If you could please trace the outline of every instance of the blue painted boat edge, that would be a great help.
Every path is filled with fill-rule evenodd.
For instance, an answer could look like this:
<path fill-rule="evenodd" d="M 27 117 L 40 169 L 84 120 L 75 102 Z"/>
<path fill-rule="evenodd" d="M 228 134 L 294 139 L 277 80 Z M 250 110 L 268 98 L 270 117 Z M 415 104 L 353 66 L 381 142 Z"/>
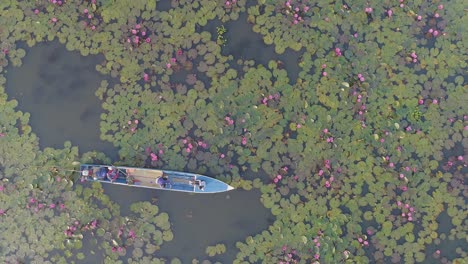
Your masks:
<path fill-rule="evenodd" d="M 211 182 L 211 184 L 216 183 L 217 187 L 226 186 L 223 188 L 215 188 L 211 191 L 213 188 L 205 186 L 205 190 L 203 191 L 196 189 L 195 191 L 179 190 L 175 189 L 153 188 L 145 186 L 132 185 L 124 183 L 114 182 L 99 180 L 94 180 L 103 183 L 114 184 L 126 186 L 143 188 L 150 189 L 181 192 L 190 193 L 220 193 L 232 190 L 236 189 L 235 188 L 224 182 L 214 178 L 204 175 L 194 173 L 166 170 L 146 168 L 134 167 L 123 166 L 111 165 L 87 164 L 80 164 L 80 172 L 83 167 L 87 166 L 102 167 L 115 167 L 119 169 L 139 169 L 153 171 L 161 171 L 165 173 L 176 175 L 178 174 L 189 177 L 194 176 L 199 179 L 203 180 L 207 182 Z"/>

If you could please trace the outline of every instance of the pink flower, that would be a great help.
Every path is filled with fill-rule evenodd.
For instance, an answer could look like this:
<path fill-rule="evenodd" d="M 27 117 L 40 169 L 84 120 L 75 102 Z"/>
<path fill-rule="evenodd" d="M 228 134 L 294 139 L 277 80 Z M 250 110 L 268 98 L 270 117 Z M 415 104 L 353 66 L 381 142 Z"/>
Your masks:
<path fill-rule="evenodd" d="M 34 14 L 37 14 L 35 15 L 39 14 L 40 11 L 37 9 L 35 9 L 34 12 Z"/>
<path fill-rule="evenodd" d="M 131 32 L 133 35 L 137 34 L 137 30 L 133 29 L 132 28 Z"/>
<path fill-rule="evenodd" d="M 246 145 L 247 144 L 247 140 L 246 137 L 243 137 L 242 140 L 242 145 Z"/>
<path fill-rule="evenodd" d="M 418 21 L 421 21 L 422 20 L 422 16 L 418 15 L 417 18 Z"/>
<path fill-rule="evenodd" d="M 171 63 L 176 63 L 177 59 L 176 61 L 176 58 L 172 58 L 170 59 Z"/>
<path fill-rule="evenodd" d="M 57 18 L 54 17 L 50 20 L 54 23 L 56 23 L 58 21 Z"/>
<path fill-rule="evenodd" d="M 145 41 L 146 43 L 150 43 L 151 41 L 151 39 L 150 38 L 146 38 Z"/>
<path fill-rule="evenodd" d="M 112 252 L 116 252 L 117 250 L 117 248 L 116 247 L 112 247 Z"/>
<path fill-rule="evenodd" d="M 134 120 L 134 123 L 137 124 L 139 123 L 139 120 L 135 119 L 137 120 Z"/>
<path fill-rule="evenodd" d="M 140 29 L 141 27 L 141 25 L 140 24 L 136 24 L 135 27 L 136 29 Z"/>
<path fill-rule="evenodd" d="M 322 74 L 325 78 L 327 76 L 327 72 L 324 71 Z"/>
<path fill-rule="evenodd" d="M 57 206 L 53 203 L 49 205 L 49 208 L 53 209 Z"/>
<path fill-rule="evenodd" d="M 390 8 L 388 11 L 387 9 L 387 14 L 389 18 L 391 18 L 393 14 L 393 12 Z"/>
<path fill-rule="evenodd" d="M 445 7 L 441 4 L 439 6 L 438 4 L 438 9 L 441 10 Z"/>
<path fill-rule="evenodd" d="M 438 104 L 438 100 L 437 99 L 433 99 L 432 103 L 434 104 Z"/>
<path fill-rule="evenodd" d="M 84 11 L 84 14 L 86 14 L 90 11 L 88 9 L 84 9 L 83 13 Z"/>
<path fill-rule="evenodd" d="M 190 148 L 186 148 L 186 152 L 189 153 L 191 152 L 191 149 Z"/>
<path fill-rule="evenodd" d="M 281 180 L 282 178 L 282 176 L 278 174 L 277 176 L 278 180 Z"/>
<path fill-rule="evenodd" d="M 169 63 L 166 64 L 167 69 L 170 69 L 171 68 L 171 64 Z"/>
<path fill-rule="evenodd" d="M 296 128 L 300 129 L 298 128 L 301 128 L 301 124 L 297 124 L 296 127 Z"/>
<path fill-rule="evenodd" d="M 149 155 L 151 156 L 151 160 L 153 161 L 157 161 L 158 160 L 158 156 L 156 154 L 152 153 Z"/>
<path fill-rule="evenodd" d="M 149 75 L 145 73 L 144 74 L 143 79 L 145 80 L 143 81 L 148 81 L 149 79 Z"/>
<path fill-rule="evenodd" d="M 326 127 L 324 130 L 323 128 L 323 133 L 328 133 L 328 129 Z"/>
<path fill-rule="evenodd" d="M 363 244 L 366 246 L 368 246 L 369 242 L 368 244 L 368 241 L 364 241 Z"/>
<path fill-rule="evenodd" d="M 275 184 L 276 183 L 278 182 L 278 178 L 274 178 L 273 180 Z"/>
<path fill-rule="evenodd" d="M 225 158 L 225 156 L 226 155 L 222 154 L 221 153 L 220 158 Z"/>
<path fill-rule="evenodd" d="M 463 161 L 464 159 L 464 157 L 460 155 L 460 156 L 457 157 L 458 161 Z"/>
<path fill-rule="evenodd" d="M 373 9 L 371 7 L 367 7 L 363 10 L 365 10 L 365 12 L 369 14 L 372 13 Z"/>
<path fill-rule="evenodd" d="M 315 254 L 314 257 L 317 261 L 320 257 L 320 255 L 319 254 Z"/>

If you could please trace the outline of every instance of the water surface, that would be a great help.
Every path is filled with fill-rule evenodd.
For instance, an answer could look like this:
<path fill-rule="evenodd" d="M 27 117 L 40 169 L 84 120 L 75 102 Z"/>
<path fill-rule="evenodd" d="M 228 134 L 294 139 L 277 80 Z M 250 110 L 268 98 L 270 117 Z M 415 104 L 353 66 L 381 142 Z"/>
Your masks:
<path fill-rule="evenodd" d="M 62 148 L 65 141 L 71 141 L 73 145 L 78 146 L 81 154 L 85 152 L 94 150 L 103 152 L 114 160 L 117 156 L 117 150 L 111 143 L 100 140 L 100 116 L 102 112 L 101 103 L 95 95 L 95 91 L 106 77 L 95 71 L 95 66 L 103 60 L 103 56 L 83 56 L 76 52 L 67 51 L 65 46 L 56 41 L 37 44 L 34 48 L 21 47 L 27 51 L 21 67 L 9 67 L 6 76 L 6 91 L 9 97 L 18 101 L 18 107 L 21 111 L 31 113 L 30 124 L 34 132 L 39 138 L 39 144 L 41 148 L 49 147 Z"/>

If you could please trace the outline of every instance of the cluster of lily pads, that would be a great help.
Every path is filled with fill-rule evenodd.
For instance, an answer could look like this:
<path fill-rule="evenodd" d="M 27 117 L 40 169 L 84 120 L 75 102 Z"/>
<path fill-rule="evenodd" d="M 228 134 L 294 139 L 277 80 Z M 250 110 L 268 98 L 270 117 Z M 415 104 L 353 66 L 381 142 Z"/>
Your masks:
<path fill-rule="evenodd" d="M 79 50 L 82 55 L 103 54 L 106 60 L 95 69 L 118 79 L 118 83 L 103 82 L 95 94 L 102 102 L 101 137 L 120 148 L 121 164 L 187 170 L 214 176 L 244 189 L 259 188 L 262 193 L 261 201 L 276 218 L 270 227 L 237 243 L 239 251 L 234 263 L 310 263 L 423 262 L 433 259 L 460 261 L 468 259 L 465 249 L 438 248 L 444 243 L 454 244 L 466 238 L 466 189 L 464 184 L 467 162 L 468 109 L 465 77 L 467 53 L 464 43 L 463 2 L 418 1 L 389 3 L 309 1 L 259 1 L 246 9 L 246 1 L 171 1 L 172 9 L 158 12 L 157 1 L 84 1 L 80 3 L 39 1 L 0 4 L 0 51 L 0 71 L 10 64 L 20 67 L 25 51 L 16 47 L 21 40 L 32 46 L 38 42 L 57 39 L 70 50 Z M 133 205 L 134 219 L 145 219 L 140 225 L 128 218 L 124 218 L 98 185 L 71 188 L 71 173 L 62 174 L 46 168 L 55 167 L 74 169 L 71 161 L 78 159 L 77 149 L 67 143 L 62 150 L 39 150 L 36 137 L 28 124 L 29 114 L 16 110 L 17 102 L 8 99 L 3 88 L 5 77 L 0 74 L 0 153 L 10 153 L 1 157 L 0 232 L 12 234 L 11 239 L 0 239 L 6 261 L 46 259 L 54 248 L 62 250 L 54 257 L 57 262 L 69 256 L 86 257 L 79 250 L 87 237 L 102 249 L 108 262 L 125 259 L 132 263 L 147 261 L 163 242 L 173 239 L 167 216 L 149 202 Z M 301 52 L 298 79 L 290 80 L 287 72 L 278 61 L 272 60 L 266 65 L 222 54 L 217 35 L 199 29 L 216 18 L 224 23 L 237 19 L 241 12 L 247 12 L 253 31 L 262 35 L 265 44 L 274 46 L 277 53 L 289 51 Z M 225 250 L 222 244 L 207 248 L 207 255 L 222 254 Z M 247 180 L 247 172 L 260 172 L 270 177 Z M 81 160 L 106 160 L 101 156 L 89 152 Z M 99 218 L 94 212 L 101 206 L 107 208 Z M 25 227 L 20 229 L 10 224 L 16 222 Z M 20 230 L 27 230 L 26 237 L 20 237 Z"/>

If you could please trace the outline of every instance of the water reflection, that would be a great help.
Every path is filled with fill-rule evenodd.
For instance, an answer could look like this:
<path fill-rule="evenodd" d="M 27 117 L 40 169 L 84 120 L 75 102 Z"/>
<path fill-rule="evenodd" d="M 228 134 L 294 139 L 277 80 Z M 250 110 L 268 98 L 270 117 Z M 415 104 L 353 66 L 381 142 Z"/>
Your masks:
<path fill-rule="evenodd" d="M 82 56 L 77 52 L 70 52 L 62 45 L 56 41 L 47 43 L 41 43 L 30 49 L 22 47 L 27 50 L 27 54 L 23 60 L 23 65 L 18 68 L 8 67 L 7 77 L 6 90 L 9 97 L 18 101 L 20 110 L 31 114 L 30 124 L 40 139 L 39 143 L 41 148 L 49 147 L 60 148 L 66 140 L 70 140 L 73 145 L 79 146 L 81 153 L 93 150 L 102 151 L 115 160 L 117 156 L 117 149 L 110 143 L 101 141 L 99 127 L 101 110 L 101 103 L 94 94 L 104 77 L 95 70 L 95 66 L 103 60 L 103 56 Z"/>

